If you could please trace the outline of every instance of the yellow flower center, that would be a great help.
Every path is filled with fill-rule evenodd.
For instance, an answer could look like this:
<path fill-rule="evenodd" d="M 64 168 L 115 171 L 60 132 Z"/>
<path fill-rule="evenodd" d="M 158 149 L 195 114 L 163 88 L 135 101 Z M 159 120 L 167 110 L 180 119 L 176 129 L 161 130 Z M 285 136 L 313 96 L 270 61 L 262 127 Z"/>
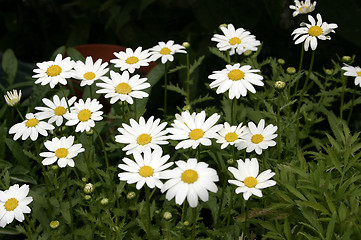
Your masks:
<path fill-rule="evenodd" d="M 31 127 L 35 127 L 37 124 L 38 126 L 39 120 L 35 118 L 34 118 L 27 120 L 27 122 L 25 123 L 26 127 L 29 127 L 27 128 Z"/>
<path fill-rule="evenodd" d="M 253 143 L 257 144 L 263 141 L 264 138 L 263 135 L 259 134 L 256 134 L 252 136 L 251 141 Z"/>
<path fill-rule="evenodd" d="M 52 77 L 57 76 L 62 72 L 62 68 L 60 66 L 56 65 L 53 65 L 49 67 L 48 68 L 46 72 L 48 76 Z"/>
<path fill-rule="evenodd" d="M 166 55 L 170 53 L 172 51 L 167 47 L 165 47 L 161 49 L 160 52 L 162 55 Z"/>
<path fill-rule="evenodd" d="M 183 182 L 190 184 L 196 182 L 198 178 L 198 174 L 195 170 L 189 169 L 187 170 L 186 170 L 182 173 L 181 178 Z"/>
<path fill-rule="evenodd" d="M 66 113 L 66 109 L 64 107 L 60 106 L 56 107 L 54 110 L 54 114 L 58 116 L 61 116 L 65 114 Z"/>
<path fill-rule="evenodd" d="M 138 62 L 139 60 L 137 57 L 133 56 L 126 59 L 126 61 L 127 64 L 134 64 Z"/>
<path fill-rule="evenodd" d="M 302 13 L 307 13 L 308 7 L 310 6 L 303 6 L 299 8 L 299 12 Z"/>
<path fill-rule="evenodd" d="M 231 70 L 228 74 L 228 78 L 233 81 L 237 81 L 243 79 L 245 75 L 244 72 L 238 69 L 233 69 L 235 70 Z"/>
<path fill-rule="evenodd" d="M 129 94 L 132 90 L 131 86 L 127 83 L 123 82 L 121 83 L 120 83 L 116 86 L 115 91 L 120 94 Z"/>
<path fill-rule="evenodd" d="M 361 71 L 357 72 L 357 75 L 360 76 L 361 76 Z"/>
<path fill-rule="evenodd" d="M 203 137 L 204 135 L 204 131 L 201 129 L 196 129 L 192 130 L 189 134 L 189 138 L 193 140 L 197 140 Z"/>
<path fill-rule="evenodd" d="M 91 116 L 91 111 L 87 109 L 85 109 L 81 110 L 78 114 L 78 117 L 79 121 L 85 122 L 89 120 Z"/>
<path fill-rule="evenodd" d="M 323 31 L 321 27 L 317 26 L 313 26 L 309 28 L 308 33 L 310 36 L 316 36 L 316 37 L 322 34 Z"/>
<path fill-rule="evenodd" d="M 232 46 L 233 45 L 240 44 L 241 42 L 240 38 L 236 37 L 234 37 L 230 39 L 229 42 Z"/>
<path fill-rule="evenodd" d="M 154 171 L 152 167 L 148 166 L 144 166 L 140 168 L 138 173 L 143 177 L 149 177 L 153 175 Z"/>
<path fill-rule="evenodd" d="M 238 139 L 238 135 L 234 132 L 230 132 L 226 134 L 225 139 L 227 142 L 233 142 Z"/>
<path fill-rule="evenodd" d="M 58 148 L 55 152 L 55 156 L 58 158 L 65 158 L 68 154 L 69 153 L 68 149 L 64 148 Z"/>
<path fill-rule="evenodd" d="M 143 146 L 151 142 L 152 138 L 149 134 L 142 134 L 137 137 L 137 142 L 138 144 Z"/>
<path fill-rule="evenodd" d="M 91 72 L 87 72 L 82 76 L 87 80 L 91 80 L 95 78 L 96 77 L 95 73 Z"/>
<path fill-rule="evenodd" d="M 12 211 L 17 208 L 19 202 L 18 200 L 14 198 L 12 198 L 8 199 L 5 203 L 4 206 L 7 211 Z"/>
<path fill-rule="evenodd" d="M 257 179 L 253 177 L 247 177 L 244 181 L 245 186 L 247 186 L 249 188 L 254 188 L 258 183 Z"/>

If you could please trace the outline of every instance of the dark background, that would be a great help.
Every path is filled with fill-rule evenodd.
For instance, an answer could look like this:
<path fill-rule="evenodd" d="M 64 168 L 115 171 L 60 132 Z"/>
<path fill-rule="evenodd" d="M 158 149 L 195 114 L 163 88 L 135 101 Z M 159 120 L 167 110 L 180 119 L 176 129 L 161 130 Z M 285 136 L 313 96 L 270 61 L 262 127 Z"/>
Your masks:
<path fill-rule="evenodd" d="M 261 56 L 265 58 L 269 56 L 284 58 L 289 65 L 297 65 L 299 59 L 300 47 L 294 45 L 291 34 L 301 21 L 307 21 L 305 14 L 294 18 L 289 7 L 294 1 L 282 0 L 146 0 L 76 0 L 72 1 L 60 0 L 0 0 L 0 52 L 4 52 L 8 48 L 13 49 L 18 59 L 23 62 L 34 63 L 49 60 L 54 50 L 63 45 L 70 47 L 90 43 L 106 43 L 135 48 L 139 46 L 149 48 L 156 45 L 158 41 L 166 41 L 172 39 L 181 44 L 184 40 L 192 43 L 192 50 L 195 55 L 209 54 L 208 47 L 216 44 L 210 40 L 221 23 L 232 23 L 236 28 L 242 27 L 254 34 L 258 40 L 264 43 Z M 332 40 L 320 43 L 317 49 L 316 64 L 331 65 L 330 58 L 335 58 L 336 54 L 341 55 L 359 55 L 361 47 L 361 0 L 323 0 L 317 2 L 316 9 L 312 14 L 320 13 L 325 21 L 329 23 L 337 23 L 339 27 L 334 34 L 330 34 Z"/>

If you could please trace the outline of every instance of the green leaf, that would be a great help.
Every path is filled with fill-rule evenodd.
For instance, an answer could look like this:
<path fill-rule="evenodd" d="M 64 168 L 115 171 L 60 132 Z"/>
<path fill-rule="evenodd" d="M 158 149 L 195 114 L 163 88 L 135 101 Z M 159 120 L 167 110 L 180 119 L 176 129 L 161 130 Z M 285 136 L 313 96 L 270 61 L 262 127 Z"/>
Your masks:
<path fill-rule="evenodd" d="M 220 51 L 217 47 L 210 47 L 209 50 L 211 53 L 217 56 L 222 59 L 226 62 L 229 63 L 229 60 L 225 54 L 221 52 Z"/>
<path fill-rule="evenodd" d="M 7 49 L 4 53 L 2 57 L 2 67 L 4 71 L 7 75 L 7 77 L 6 79 L 10 86 L 13 83 L 18 69 L 18 62 L 16 57 L 12 49 Z"/>
<path fill-rule="evenodd" d="M 336 212 L 335 211 L 332 215 L 331 221 L 329 223 L 327 227 L 326 236 L 326 240 L 332 240 L 333 238 L 335 225 L 337 216 Z"/>
<path fill-rule="evenodd" d="M 292 239 L 290 225 L 288 221 L 288 218 L 285 218 L 284 225 L 284 227 L 283 231 L 285 236 L 287 240 L 291 240 Z"/>
<path fill-rule="evenodd" d="M 178 71 L 182 69 L 185 69 L 187 67 L 185 65 L 181 65 L 179 66 L 178 66 L 172 69 L 168 70 L 168 74 L 170 74 Z"/>
<path fill-rule="evenodd" d="M 299 204 L 300 204 L 310 207 L 314 209 L 322 212 L 323 214 L 330 215 L 330 213 L 322 204 L 315 202 L 305 201 L 303 202 L 299 201 L 295 201 Z"/>
<path fill-rule="evenodd" d="M 67 47 L 67 54 L 72 60 L 76 61 L 80 60 L 80 61 L 84 62 L 85 60 L 84 56 L 77 50 L 74 48 L 69 47 L 68 49 Z"/>
<path fill-rule="evenodd" d="M 56 49 L 53 53 L 51 57 L 52 60 L 54 60 L 58 54 L 62 54 L 63 56 L 65 55 L 66 47 L 64 46 L 60 46 L 60 47 Z"/>
<path fill-rule="evenodd" d="M 194 62 L 190 67 L 189 74 L 191 75 L 195 70 L 197 68 L 200 66 L 205 57 L 204 55 L 200 57 L 196 60 Z"/>
<path fill-rule="evenodd" d="M 17 235 L 21 234 L 18 230 L 14 228 L 7 227 L 5 228 L 0 228 L 0 236 L 1 234 L 8 235 Z"/>
<path fill-rule="evenodd" d="M 182 96 L 186 96 L 186 92 L 184 90 L 178 86 L 178 84 L 176 85 L 171 84 L 167 85 L 168 90 L 176 92 L 182 95 Z"/>
<path fill-rule="evenodd" d="M 18 174 L 12 174 L 10 177 L 11 180 L 23 183 L 37 184 L 37 181 L 32 177 L 28 175 Z"/>
<path fill-rule="evenodd" d="M 30 163 L 29 159 L 23 152 L 23 148 L 15 141 L 11 139 L 6 138 L 5 141 L 6 144 L 19 164 L 28 169 L 30 169 L 31 164 Z"/>
<path fill-rule="evenodd" d="M 308 201 L 307 200 L 302 193 L 297 190 L 297 189 L 292 186 L 288 184 L 284 183 L 283 185 L 293 194 L 300 199 L 304 201 Z"/>

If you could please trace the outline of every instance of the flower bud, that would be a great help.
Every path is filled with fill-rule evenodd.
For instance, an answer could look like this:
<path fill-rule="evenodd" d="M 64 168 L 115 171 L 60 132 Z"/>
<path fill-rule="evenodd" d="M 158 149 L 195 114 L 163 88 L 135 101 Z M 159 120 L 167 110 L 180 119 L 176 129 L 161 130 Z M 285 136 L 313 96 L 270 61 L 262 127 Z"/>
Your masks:
<path fill-rule="evenodd" d="M 181 109 L 184 111 L 190 110 L 191 108 L 191 106 L 190 105 L 186 105 Z"/>
<path fill-rule="evenodd" d="M 84 188 L 83 191 L 84 189 L 84 193 L 89 194 L 93 192 L 94 190 L 94 185 L 91 183 L 87 183 Z"/>
<path fill-rule="evenodd" d="M 221 24 L 220 26 L 219 24 L 219 29 L 221 29 L 223 27 L 227 28 L 228 26 L 228 24 Z"/>
<path fill-rule="evenodd" d="M 278 60 L 277 58 L 277 63 L 281 65 L 284 65 L 285 64 L 285 60 L 281 58 L 279 58 Z"/>
<path fill-rule="evenodd" d="M 94 130 L 92 128 L 88 131 L 86 131 L 86 135 L 90 136 L 94 134 Z"/>
<path fill-rule="evenodd" d="M 86 177 L 82 177 L 81 179 L 83 182 L 87 182 L 87 178 Z"/>
<path fill-rule="evenodd" d="M 183 42 L 182 45 L 184 47 L 187 49 L 190 48 L 190 43 L 188 42 Z"/>
<path fill-rule="evenodd" d="M 185 226 L 189 226 L 190 225 L 189 221 L 184 221 L 183 224 Z"/>
<path fill-rule="evenodd" d="M 53 220 L 55 221 L 51 221 L 49 225 L 52 229 L 55 229 L 59 227 L 60 223 L 58 220 Z"/>
<path fill-rule="evenodd" d="M 286 70 L 288 74 L 295 74 L 296 73 L 296 69 L 293 67 L 288 67 Z"/>
<path fill-rule="evenodd" d="M 84 198 L 86 200 L 90 200 L 91 199 L 91 195 L 85 195 Z"/>
<path fill-rule="evenodd" d="M 324 69 L 325 74 L 328 75 L 332 75 L 333 73 L 333 69 Z"/>
<path fill-rule="evenodd" d="M 59 169 L 59 166 L 57 165 L 51 165 L 51 170 L 55 171 Z"/>
<path fill-rule="evenodd" d="M 286 83 L 282 81 L 277 81 L 274 83 L 274 87 L 279 90 L 283 89 L 286 85 Z"/>
<path fill-rule="evenodd" d="M 247 50 L 243 53 L 244 55 L 245 56 L 250 56 L 253 52 L 251 50 Z"/>
<path fill-rule="evenodd" d="M 347 62 L 345 63 L 351 62 L 352 58 L 349 56 L 343 56 L 342 58 L 342 62 Z"/>
<path fill-rule="evenodd" d="M 227 164 L 232 165 L 233 165 L 235 161 L 233 160 L 235 159 L 231 158 L 227 160 Z"/>
<path fill-rule="evenodd" d="M 132 191 L 133 192 L 129 192 L 126 197 L 127 197 L 128 200 L 134 199 L 136 197 L 136 193 Z"/>
<path fill-rule="evenodd" d="M 164 211 L 163 217 L 166 221 L 167 219 L 167 221 L 172 219 L 172 213 L 167 211 L 165 213 Z"/>
<path fill-rule="evenodd" d="M 102 204 L 100 205 L 107 205 L 109 202 L 108 198 L 105 198 L 101 199 L 100 203 Z"/>
<path fill-rule="evenodd" d="M 20 100 L 22 95 L 21 91 L 20 89 L 19 94 L 15 88 L 13 91 L 7 91 L 6 95 L 4 95 L 5 100 L 7 104 L 7 105 L 12 107 L 17 105 L 18 104 Z"/>

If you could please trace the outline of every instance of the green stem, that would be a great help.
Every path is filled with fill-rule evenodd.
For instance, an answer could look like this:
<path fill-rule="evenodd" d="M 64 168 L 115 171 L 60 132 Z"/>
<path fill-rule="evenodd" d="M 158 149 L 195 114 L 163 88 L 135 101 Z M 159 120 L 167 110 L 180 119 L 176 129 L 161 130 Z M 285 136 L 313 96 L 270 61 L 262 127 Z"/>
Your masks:
<path fill-rule="evenodd" d="M 193 208 L 192 209 L 192 232 L 191 239 L 194 240 L 196 235 L 196 231 L 197 217 L 197 207 Z"/>
<path fill-rule="evenodd" d="M 302 69 L 304 54 L 304 47 L 302 44 L 301 48 L 300 61 L 298 71 L 299 73 Z M 294 91 L 294 95 L 296 95 L 298 90 L 299 80 L 297 80 Z"/>
<path fill-rule="evenodd" d="M 226 184 L 227 180 L 225 179 L 224 179 L 222 184 L 222 188 L 220 202 L 218 210 L 216 219 L 215 228 L 218 228 L 220 217 L 221 211 L 222 213 L 223 202 L 224 194 L 226 186 Z"/>
<path fill-rule="evenodd" d="M 134 105 L 133 103 L 134 109 L 134 120 L 137 120 L 137 110 L 136 99 L 134 99 Z"/>
<path fill-rule="evenodd" d="M 340 119 L 343 119 L 343 114 L 344 98 L 345 90 L 346 80 L 345 82 L 346 78 L 344 77 L 342 77 L 342 89 L 341 98 L 340 111 L 339 109 L 340 113 Z"/>
<path fill-rule="evenodd" d="M 167 78 L 167 65 L 165 62 L 164 67 L 164 119 L 167 114 L 167 87 L 168 83 Z"/>
<path fill-rule="evenodd" d="M 18 107 L 17 105 L 16 108 L 16 109 L 19 115 L 22 120 L 22 121 L 26 121 L 25 120 Z"/>
<path fill-rule="evenodd" d="M 146 185 L 145 187 L 146 209 L 147 222 L 146 225 L 146 233 L 149 240 L 151 239 L 150 228 L 151 223 L 150 210 L 150 196 L 149 189 Z"/>
<path fill-rule="evenodd" d="M 70 226 L 71 230 L 72 239 L 76 239 L 74 237 L 73 214 L 72 201 L 70 191 L 69 183 L 70 171 L 65 178 L 66 178 L 67 195 L 69 203 L 70 222 Z"/>
<path fill-rule="evenodd" d="M 70 114 L 70 106 L 68 102 L 68 99 L 63 88 L 61 84 L 59 83 L 60 88 L 64 97 L 66 101 L 67 107 Z"/>
<path fill-rule="evenodd" d="M 235 125 L 236 123 L 236 117 L 237 113 L 236 115 L 237 107 L 237 100 L 235 97 L 233 100 L 232 98 L 231 107 L 231 125 Z"/>
<path fill-rule="evenodd" d="M 356 90 L 356 86 L 355 85 L 353 92 L 352 98 L 350 111 L 347 119 L 347 125 L 349 124 L 352 114 L 352 113 L 354 106 L 354 102 Z"/>
<path fill-rule="evenodd" d="M 186 104 L 189 105 L 190 103 L 190 71 L 189 54 L 187 50 L 186 59 L 187 63 L 186 61 L 187 66 L 186 64 L 187 70 L 187 74 L 186 91 Z"/>
<path fill-rule="evenodd" d="M 184 221 L 184 220 L 186 213 L 186 207 L 187 201 L 184 201 L 183 203 L 182 212 L 181 219 L 181 223 L 185 222 Z"/>
<path fill-rule="evenodd" d="M 299 144 L 299 125 L 300 125 L 299 121 L 299 117 L 301 105 L 305 94 L 307 90 L 309 80 L 310 76 L 310 75 L 312 71 L 315 55 L 315 51 L 312 51 L 312 54 L 309 68 L 305 82 L 303 88 L 301 92 L 300 99 L 298 100 L 298 104 L 296 112 L 297 123 L 296 134 L 296 142 L 298 146 Z"/>
<path fill-rule="evenodd" d="M 226 220 L 227 218 L 226 225 L 226 232 L 228 232 L 229 224 L 230 224 L 231 214 L 231 210 L 233 207 L 233 198 L 234 192 L 232 188 L 231 188 L 230 192 L 229 201 L 227 212 L 227 216 Z"/>
<path fill-rule="evenodd" d="M 166 225 L 167 239 L 170 240 L 171 239 L 170 235 L 169 222 L 166 220 L 165 226 Z"/>
<path fill-rule="evenodd" d="M 248 228 L 247 223 L 248 225 L 248 211 L 247 204 L 247 200 L 243 200 L 245 201 L 244 205 L 245 203 L 245 219 L 244 226 L 243 239 L 245 239 L 247 235 L 247 240 L 248 239 L 250 239 Z"/>
<path fill-rule="evenodd" d="M 89 85 L 90 97 L 92 99 L 93 99 L 92 86 L 93 85 Z"/>
<path fill-rule="evenodd" d="M 277 120 L 278 132 L 277 143 L 278 155 L 278 159 L 280 162 L 281 152 L 281 137 L 280 130 L 281 126 L 280 121 L 280 110 L 281 98 L 281 94 L 282 93 L 278 92 L 277 109 Z"/>

